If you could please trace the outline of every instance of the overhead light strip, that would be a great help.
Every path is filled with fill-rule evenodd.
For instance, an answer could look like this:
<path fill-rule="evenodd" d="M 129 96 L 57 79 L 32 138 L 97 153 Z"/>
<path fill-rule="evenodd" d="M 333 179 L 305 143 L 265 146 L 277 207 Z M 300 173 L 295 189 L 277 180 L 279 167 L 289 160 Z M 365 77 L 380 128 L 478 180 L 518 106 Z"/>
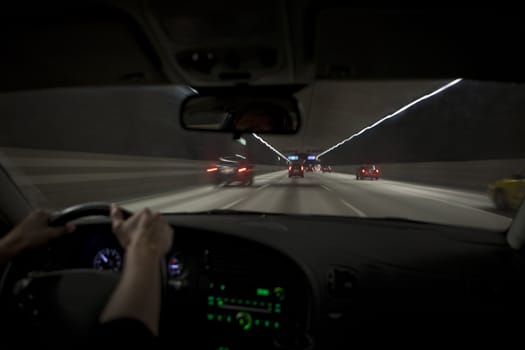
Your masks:
<path fill-rule="evenodd" d="M 281 157 L 285 159 L 288 158 L 285 156 L 280 152 L 276 149 L 270 144 L 261 137 L 255 133 L 252 133 L 253 136 L 258 140 L 269 148 L 274 152 L 280 156 Z"/>
<path fill-rule="evenodd" d="M 317 159 L 318 158 L 337 148 L 341 146 L 345 143 L 360 135 L 369 130 L 379 125 L 385 121 L 401 113 L 415 105 L 438 94 L 459 83 L 463 78 L 459 78 L 447 84 L 428 94 L 421 97 L 399 109 L 393 113 L 386 116 L 371 125 L 364 128 L 358 132 L 345 139 L 317 155 Z"/>

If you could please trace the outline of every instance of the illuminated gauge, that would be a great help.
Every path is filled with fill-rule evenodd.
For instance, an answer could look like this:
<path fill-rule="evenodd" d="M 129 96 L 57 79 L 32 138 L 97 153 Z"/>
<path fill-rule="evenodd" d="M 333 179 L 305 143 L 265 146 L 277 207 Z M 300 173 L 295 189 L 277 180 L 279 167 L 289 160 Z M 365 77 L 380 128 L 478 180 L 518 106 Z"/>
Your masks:
<path fill-rule="evenodd" d="M 122 264 L 122 258 L 120 254 L 116 249 L 104 248 L 97 252 L 93 260 L 93 268 L 99 270 L 105 270 L 118 272 L 121 268 Z"/>
<path fill-rule="evenodd" d="M 174 255 L 168 260 L 168 264 L 167 268 L 169 276 L 175 278 L 180 277 L 185 273 L 184 268 L 180 258 L 177 253 L 176 255 Z"/>

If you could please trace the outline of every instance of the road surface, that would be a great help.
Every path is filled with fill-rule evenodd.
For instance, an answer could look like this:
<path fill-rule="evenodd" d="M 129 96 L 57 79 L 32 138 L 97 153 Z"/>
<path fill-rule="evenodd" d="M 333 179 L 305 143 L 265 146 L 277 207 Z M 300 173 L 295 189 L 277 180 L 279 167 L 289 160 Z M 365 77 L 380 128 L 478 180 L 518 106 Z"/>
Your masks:
<path fill-rule="evenodd" d="M 164 212 L 185 212 L 204 211 L 214 209 L 227 209 L 276 213 L 334 215 L 368 217 L 397 217 L 436 223 L 476 227 L 499 231 L 506 230 L 512 219 L 495 212 L 493 205 L 485 194 L 381 179 L 377 181 L 371 180 L 357 181 L 353 175 L 338 173 L 305 173 L 305 178 L 288 178 L 287 171 L 279 171 L 257 176 L 253 187 L 233 186 L 220 187 L 208 186 L 197 186 L 189 189 L 138 198 L 119 203 L 128 209 L 135 210 L 145 207 Z"/>

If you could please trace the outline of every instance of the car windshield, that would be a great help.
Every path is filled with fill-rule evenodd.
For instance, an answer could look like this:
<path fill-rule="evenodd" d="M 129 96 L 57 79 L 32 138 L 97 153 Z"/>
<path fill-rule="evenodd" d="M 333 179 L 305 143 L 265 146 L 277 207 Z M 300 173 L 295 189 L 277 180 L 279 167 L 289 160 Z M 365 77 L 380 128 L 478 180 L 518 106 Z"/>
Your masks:
<path fill-rule="evenodd" d="M 53 209 L 94 201 L 115 202 L 131 210 L 147 207 L 166 213 L 190 213 L 224 209 L 248 212 L 370 218 L 398 218 L 433 223 L 484 228 L 500 232 L 508 228 L 516 210 L 525 196 L 525 180 L 516 176 L 525 166 L 525 86 L 508 82 L 454 78 L 446 79 L 386 79 L 362 80 L 328 79 L 320 64 L 318 76 L 296 90 L 294 94 L 302 107 L 301 126 L 297 135 L 279 135 L 246 133 L 239 135 L 184 130 L 179 114 L 183 101 L 200 89 L 197 85 L 173 83 L 154 84 L 163 80 L 153 73 L 160 62 L 145 73 L 130 73 L 101 86 L 90 83 L 89 76 L 95 72 L 111 75 L 97 60 L 90 60 L 92 70 L 85 71 L 82 84 L 60 84 L 67 74 L 43 87 L 32 81 L 27 86 L 15 79 L 0 94 L 0 112 L 3 122 L 0 132 L 0 162 L 33 205 Z M 196 74 L 215 74 L 201 59 L 214 60 L 215 55 L 181 51 L 180 66 L 200 62 Z M 67 60 L 58 46 L 50 49 L 54 56 L 37 67 L 44 75 L 52 60 L 58 66 Z M 231 61 L 233 76 L 242 78 L 237 56 L 223 55 Z M 187 47 L 183 38 L 165 28 L 176 48 Z M 186 22 L 172 22 L 172 28 L 198 36 Z M 143 63 L 134 56 L 113 66 L 126 68 Z M 269 53 L 263 63 L 269 65 L 278 59 Z M 154 82 L 148 85 L 134 84 L 142 79 Z M 112 53 L 115 43 L 103 49 Z M 3 65 L 16 61 L 5 59 Z M 123 50 L 130 44 L 122 41 Z"/>
<path fill-rule="evenodd" d="M 520 86 L 464 80 L 448 90 L 356 136 L 360 131 L 418 98 L 442 86 L 444 82 L 400 82 L 409 92 L 399 93 L 396 83 L 352 84 L 317 82 L 297 94 L 303 105 L 307 106 L 305 127 L 295 136 L 264 136 L 247 134 L 236 140 L 228 134 L 190 132 L 182 129 L 172 112 L 188 92 L 186 87 L 138 88 L 74 88 L 3 93 L 0 99 L 1 114 L 8 123 L 2 129 L 2 164 L 36 205 L 56 209 L 88 201 L 117 202 L 131 209 L 147 206 L 163 212 L 198 212 L 216 209 L 228 209 L 269 213 L 399 218 L 456 225 L 477 226 L 498 230 L 504 230 L 512 220 L 513 210 L 523 198 L 525 186 L 516 176 L 524 166 L 523 113 L 525 90 Z M 376 95 L 363 100 L 361 90 L 366 88 L 386 96 L 383 104 L 378 104 Z M 305 164 L 303 177 L 287 176 L 288 163 L 295 168 Z M 330 173 L 323 172 L 319 163 L 308 157 L 324 160 L 337 169 Z M 254 165 L 252 169 L 221 167 L 227 165 L 238 167 L 249 162 Z M 205 171 L 215 164 L 218 171 Z M 359 106 L 349 102 L 360 98 Z M 374 159 L 374 164 L 361 162 Z"/>

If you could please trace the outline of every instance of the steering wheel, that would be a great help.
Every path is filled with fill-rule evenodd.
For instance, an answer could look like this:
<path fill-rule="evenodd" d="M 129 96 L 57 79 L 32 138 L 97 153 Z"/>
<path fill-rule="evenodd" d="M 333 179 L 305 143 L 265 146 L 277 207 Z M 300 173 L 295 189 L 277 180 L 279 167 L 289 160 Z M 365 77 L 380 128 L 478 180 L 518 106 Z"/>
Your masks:
<path fill-rule="evenodd" d="M 86 203 L 66 208 L 60 211 L 51 214 L 49 221 L 49 226 L 61 226 L 69 222 L 83 217 L 92 216 L 110 216 L 110 205 L 106 203 L 96 202 L 92 203 Z M 121 209 L 125 220 L 126 219 L 133 215 L 131 212 L 124 209 Z"/>
<path fill-rule="evenodd" d="M 88 269 L 74 269 L 45 272 L 31 272 L 26 276 L 15 281 L 7 275 L 13 270 L 13 265 L 6 269 L 2 281 L 10 280 L 14 283 L 9 283 L 10 291 L 3 282 L 0 286 L 0 295 L 4 300 L 9 315 L 15 315 L 25 329 L 31 334 L 27 329 L 28 325 L 38 334 L 50 339 L 64 339 L 64 335 L 76 340 L 87 338 L 91 329 L 96 325 L 101 312 L 118 282 L 120 275 L 113 272 Z M 52 214 L 49 223 L 53 226 L 58 226 L 77 219 L 90 216 L 110 216 L 110 204 L 97 202 L 78 205 L 61 210 Z M 166 265 L 162 264 L 163 297 L 167 283 Z M 130 217 L 133 213 L 123 210 L 124 219 Z"/>

